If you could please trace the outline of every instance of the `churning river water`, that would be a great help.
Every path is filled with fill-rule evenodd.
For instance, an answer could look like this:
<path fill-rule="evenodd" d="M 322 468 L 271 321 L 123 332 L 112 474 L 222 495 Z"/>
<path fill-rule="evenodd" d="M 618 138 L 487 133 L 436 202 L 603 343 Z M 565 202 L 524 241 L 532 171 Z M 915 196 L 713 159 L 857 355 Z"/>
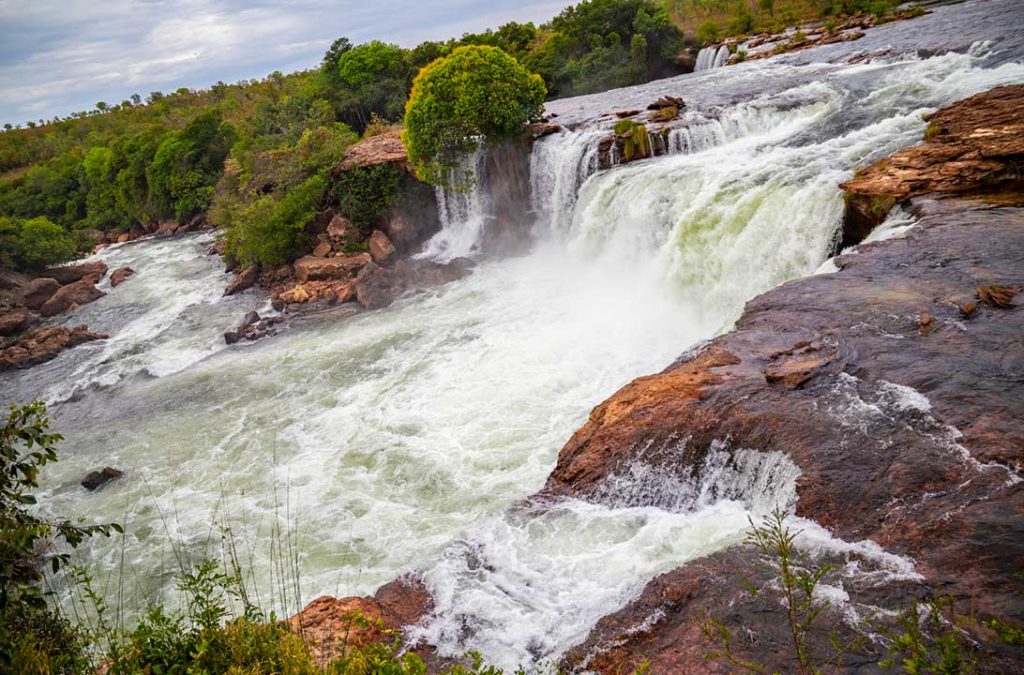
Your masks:
<path fill-rule="evenodd" d="M 135 613 L 154 600 L 175 598 L 173 575 L 184 562 L 221 555 L 226 530 L 265 608 L 290 613 L 319 594 L 365 594 L 403 573 L 419 570 L 435 598 L 435 612 L 410 633 L 451 655 L 474 648 L 502 666 L 550 660 L 584 637 L 597 619 L 623 605 L 654 575 L 740 540 L 749 516 L 793 499 L 797 469 L 786 460 L 735 462 L 713 473 L 731 498 L 712 498 L 704 486 L 663 486 L 693 494 L 670 508 L 622 508 L 615 499 L 534 504 L 521 501 L 542 487 L 561 447 L 594 406 L 636 376 L 660 370 L 690 347 L 728 328 L 751 297 L 789 279 L 812 273 L 826 260 L 839 230 L 843 203 L 838 185 L 860 167 L 921 139 L 926 112 L 999 84 L 1024 82 L 1024 6 L 1011 0 L 940 7 L 931 16 L 879 27 L 862 40 L 550 104 L 560 121 L 576 128 L 539 140 L 530 159 L 534 247 L 524 256 L 481 259 L 469 278 L 402 299 L 386 309 L 343 318 L 330 311 L 257 343 L 225 346 L 221 334 L 265 301 L 255 291 L 223 299 L 227 281 L 218 258 L 205 255 L 211 234 L 117 245 L 97 255 L 112 268 L 129 264 L 138 274 L 106 296 L 60 320 L 109 333 L 111 339 L 79 346 L 45 365 L 0 376 L 0 400 L 46 399 L 64 440 L 60 462 L 46 470 L 42 502 L 52 515 L 125 523 L 125 537 L 91 542 L 82 552 L 104 593 Z M 598 114 L 641 106 L 666 93 L 687 99 L 684 127 L 671 133 L 668 156 L 597 172 L 597 143 L 608 127 Z M 449 196 L 443 246 L 446 257 L 470 252 L 487 221 L 487 194 Z M 85 472 L 105 466 L 123 468 L 126 477 L 93 494 L 77 484 Z M 634 478 L 658 490 L 657 477 L 640 472 Z M 872 55 L 863 64 L 846 61 L 859 52 Z"/>

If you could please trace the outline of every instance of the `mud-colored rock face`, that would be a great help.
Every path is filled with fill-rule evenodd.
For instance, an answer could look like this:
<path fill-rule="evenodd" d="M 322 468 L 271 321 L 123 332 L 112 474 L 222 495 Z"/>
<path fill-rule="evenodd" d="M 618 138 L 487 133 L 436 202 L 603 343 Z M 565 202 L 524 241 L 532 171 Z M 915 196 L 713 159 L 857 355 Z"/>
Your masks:
<path fill-rule="evenodd" d="M 1022 184 L 1021 163 L 1024 158 L 1024 85 L 1000 87 L 964 100 L 941 110 L 930 118 L 924 143 L 901 151 L 861 172 L 855 179 L 842 185 L 847 194 L 846 226 L 842 243 L 844 247 L 858 243 L 883 220 L 892 206 L 908 198 L 929 193 L 961 194 L 998 192 Z"/>
<path fill-rule="evenodd" d="M 372 642 L 391 640 L 388 632 L 397 632 L 404 626 L 416 622 L 430 610 L 431 604 L 430 596 L 423 584 L 415 579 L 401 579 L 384 586 L 371 598 L 341 598 L 322 597 L 313 601 L 302 612 L 290 618 L 289 625 L 306 639 L 318 661 L 325 664 L 346 648 L 357 648 Z"/>
<path fill-rule="evenodd" d="M 86 277 L 79 281 L 63 286 L 48 300 L 42 305 L 40 312 L 45 318 L 94 301 L 106 294 L 95 287 L 92 277 Z"/>
<path fill-rule="evenodd" d="M 31 281 L 26 288 L 22 297 L 22 301 L 27 308 L 34 310 L 38 310 L 61 288 L 61 284 L 57 280 L 47 277 L 41 277 Z"/>
<path fill-rule="evenodd" d="M 301 283 L 309 281 L 346 279 L 356 273 L 371 261 L 370 255 L 364 253 L 345 257 L 323 258 L 312 256 L 306 256 L 294 262 L 295 278 Z"/>
<path fill-rule="evenodd" d="M 117 268 L 113 273 L 112 271 L 110 281 L 112 287 L 116 287 L 135 274 L 135 271 L 129 267 Z"/>
<path fill-rule="evenodd" d="M 337 167 L 337 171 L 346 171 L 358 168 L 382 164 L 393 164 L 407 171 L 411 171 L 408 161 L 407 151 L 400 138 L 400 129 L 394 128 L 384 133 L 364 139 L 348 148 L 341 164 Z"/>
<path fill-rule="evenodd" d="M 26 368 L 52 359 L 65 349 L 71 348 L 92 340 L 107 339 L 107 335 L 91 332 L 84 325 L 73 328 L 61 327 L 39 328 L 5 344 L 0 349 L 0 371 L 18 368 Z"/>
<path fill-rule="evenodd" d="M 791 282 L 751 301 L 734 332 L 716 339 L 702 351 L 656 375 L 635 380 L 596 409 L 585 426 L 566 445 L 544 492 L 592 498 L 606 480 L 631 462 L 642 461 L 669 475 L 695 471 L 716 442 L 739 448 L 786 453 L 801 469 L 795 510 L 848 542 L 870 539 L 891 552 L 914 560 L 926 586 L 954 597 L 984 619 L 995 617 L 1019 625 L 1024 619 L 1024 599 L 1017 574 L 1024 556 L 1024 344 L 1024 307 L 1015 301 L 1001 305 L 979 302 L 967 321 L 959 305 L 976 300 L 981 282 L 1017 289 L 1024 287 L 1024 210 L 953 200 L 917 204 L 922 222 L 903 239 L 864 245 L 857 254 L 839 258 L 840 272 Z M 742 574 L 756 574 L 755 554 L 739 547 L 655 579 L 638 600 L 603 622 L 568 661 L 588 659 L 599 672 L 627 672 L 647 658 L 654 672 L 725 672 L 702 657 L 711 648 L 698 629 L 704 611 L 756 632 L 760 639 L 743 647 L 747 655 L 787 672 L 785 643 L 776 641 L 771 624 L 782 616 L 743 593 Z M 907 590 L 891 583 L 855 594 L 856 578 L 844 582 L 854 602 L 884 605 L 877 593 L 899 608 Z M 633 630 L 656 613 L 661 619 L 642 631 Z"/>
<path fill-rule="evenodd" d="M 88 277 L 92 278 L 93 283 L 98 282 L 107 273 L 108 267 L 104 262 L 100 261 L 86 263 L 50 268 L 44 271 L 39 277 L 53 278 L 62 285 L 72 284 Z"/>

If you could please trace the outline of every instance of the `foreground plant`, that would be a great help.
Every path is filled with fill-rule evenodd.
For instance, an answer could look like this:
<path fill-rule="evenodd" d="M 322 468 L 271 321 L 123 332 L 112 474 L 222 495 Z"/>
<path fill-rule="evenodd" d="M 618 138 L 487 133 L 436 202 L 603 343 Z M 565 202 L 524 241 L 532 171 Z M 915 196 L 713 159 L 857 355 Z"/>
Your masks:
<path fill-rule="evenodd" d="M 32 673 L 75 672 L 86 662 L 84 636 L 47 605 L 47 595 L 41 584 L 46 568 L 55 574 L 70 561 L 69 551 L 96 533 L 105 536 L 124 530 L 117 524 L 81 526 L 66 520 L 51 521 L 37 515 L 29 509 L 37 501 L 30 491 L 38 487 L 38 477 L 42 467 L 57 460 L 55 446 L 63 437 L 50 431 L 50 422 L 43 402 L 37 401 L 24 406 L 11 406 L 0 433 L 0 626 L 0 671 Z"/>
<path fill-rule="evenodd" d="M 745 589 L 753 596 L 764 590 L 775 587 L 781 595 L 790 641 L 791 656 L 800 675 L 816 675 L 828 667 L 838 668 L 844 655 L 854 644 L 842 644 L 835 631 L 830 631 L 830 654 L 825 658 L 816 658 L 816 650 L 812 649 L 811 635 L 828 603 L 814 596 L 823 579 L 834 569 L 833 564 L 813 565 L 800 554 L 794 543 L 800 532 L 791 530 L 786 523 L 787 513 L 780 509 L 774 509 L 759 526 L 750 520 L 751 529 L 745 540 L 768 559 L 774 570 L 772 582 L 761 590 L 749 584 Z M 733 634 L 723 621 L 707 616 L 701 627 L 704 635 L 716 648 L 705 656 L 712 660 L 723 659 L 736 668 L 757 673 L 768 673 L 767 667 L 757 662 L 743 659 L 735 651 Z"/>

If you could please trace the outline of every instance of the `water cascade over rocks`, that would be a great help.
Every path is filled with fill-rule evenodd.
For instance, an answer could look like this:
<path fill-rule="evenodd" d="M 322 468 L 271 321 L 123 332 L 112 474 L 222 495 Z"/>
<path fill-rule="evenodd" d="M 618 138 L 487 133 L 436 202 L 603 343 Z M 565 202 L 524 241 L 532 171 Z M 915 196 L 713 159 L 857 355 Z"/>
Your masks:
<path fill-rule="evenodd" d="M 717 47 L 711 46 L 705 47 L 699 50 L 694 70 L 695 72 L 708 70 L 724 66 L 730 54 L 729 48 L 724 45 Z"/>
<path fill-rule="evenodd" d="M 472 276 L 404 299 L 387 308 L 342 319 L 323 313 L 261 342 L 226 347 L 219 335 L 247 309 L 266 310 L 255 290 L 221 298 L 226 279 L 216 258 L 204 256 L 207 235 L 115 246 L 97 255 L 110 266 L 136 269 L 135 278 L 66 318 L 112 335 L 31 370 L 0 375 L 2 402 L 47 398 L 70 451 L 47 473 L 42 502 L 52 512 L 128 523 L 124 541 L 92 541 L 84 553 L 101 578 L 120 579 L 132 613 L 154 600 L 173 600 L 175 560 L 219 555 L 221 526 L 246 546 L 253 582 L 267 590 L 282 582 L 273 533 L 284 531 L 301 575 L 286 607 L 277 596 L 267 601 L 281 615 L 321 594 L 366 594 L 403 573 L 420 570 L 435 608 L 410 634 L 448 656 L 474 649 L 503 666 L 551 661 L 582 640 L 600 618 L 627 603 L 655 575 L 738 542 L 752 516 L 793 500 L 798 469 L 784 456 L 750 455 L 724 439 L 696 476 L 654 476 L 641 465 L 625 466 L 584 500 L 529 501 L 545 482 L 561 447 L 593 407 L 637 375 L 659 371 L 686 349 L 728 328 L 752 296 L 819 268 L 837 244 L 843 205 L 839 184 L 864 165 L 922 138 L 925 112 L 1000 84 L 1024 81 L 1022 38 L 1004 18 L 985 23 L 986 13 L 1014 6 L 1008 1 L 965 5 L 993 42 L 920 57 L 915 48 L 851 66 L 844 59 L 871 42 L 827 46 L 829 62 L 762 60 L 549 105 L 568 130 L 539 139 L 529 154 L 505 163 L 471 155 L 456 173 L 463 187 L 437 191 L 444 229 L 422 251 L 430 259 L 479 258 Z M 623 102 L 654 100 L 665 93 L 685 97 L 688 109 L 666 139 L 665 156 L 601 171 L 598 150 Z M 511 227 L 521 236 L 526 222 L 531 244 L 517 256 L 485 255 L 487 239 Z M 946 40 L 949 7 L 914 22 L 915 40 Z M 110 465 L 126 471 L 124 477 L 94 494 L 77 485 L 90 469 Z M 899 46 L 907 27 L 882 26 L 878 43 Z"/>

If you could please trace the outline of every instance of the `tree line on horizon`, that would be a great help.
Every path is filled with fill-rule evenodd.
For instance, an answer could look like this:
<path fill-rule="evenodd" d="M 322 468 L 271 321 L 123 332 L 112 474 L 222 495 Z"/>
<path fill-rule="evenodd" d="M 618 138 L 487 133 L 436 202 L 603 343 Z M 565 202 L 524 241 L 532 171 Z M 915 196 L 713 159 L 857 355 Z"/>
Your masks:
<path fill-rule="evenodd" d="M 669 15 L 682 10 L 701 17 L 700 12 L 767 12 L 795 5 L 816 11 L 858 11 L 868 0 L 756 0 L 623 0 L 586 0 L 567 8 L 546 24 L 515 23 L 445 41 L 427 41 L 411 49 L 375 40 L 354 46 L 346 37 L 334 40 L 318 68 L 285 75 L 277 70 L 263 79 L 217 84 L 205 90 L 180 89 L 172 93 L 152 92 L 145 100 L 137 93 L 116 106 L 100 102 L 95 110 L 36 127 L 0 132 L 0 265 L 28 271 L 70 259 L 93 244 L 101 233 L 121 233 L 153 222 L 184 221 L 202 214 L 227 231 L 239 257 L 274 263 L 286 262 L 301 251 L 301 232 L 327 200 L 340 199 L 330 172 L 354 141 L 401 121 L 415 76 L 429 64 L 465 45 L 498 47 L 542 78 L 549 99 L 637 84 L 681 71 L 676 59 L 687 38 Z M 378 206 L 386 205 L 397 180 L 387 172 L 363 172 L 364 185 L 346 185 Z M 261 237 L 277 237 L 266 247 Z"/>

